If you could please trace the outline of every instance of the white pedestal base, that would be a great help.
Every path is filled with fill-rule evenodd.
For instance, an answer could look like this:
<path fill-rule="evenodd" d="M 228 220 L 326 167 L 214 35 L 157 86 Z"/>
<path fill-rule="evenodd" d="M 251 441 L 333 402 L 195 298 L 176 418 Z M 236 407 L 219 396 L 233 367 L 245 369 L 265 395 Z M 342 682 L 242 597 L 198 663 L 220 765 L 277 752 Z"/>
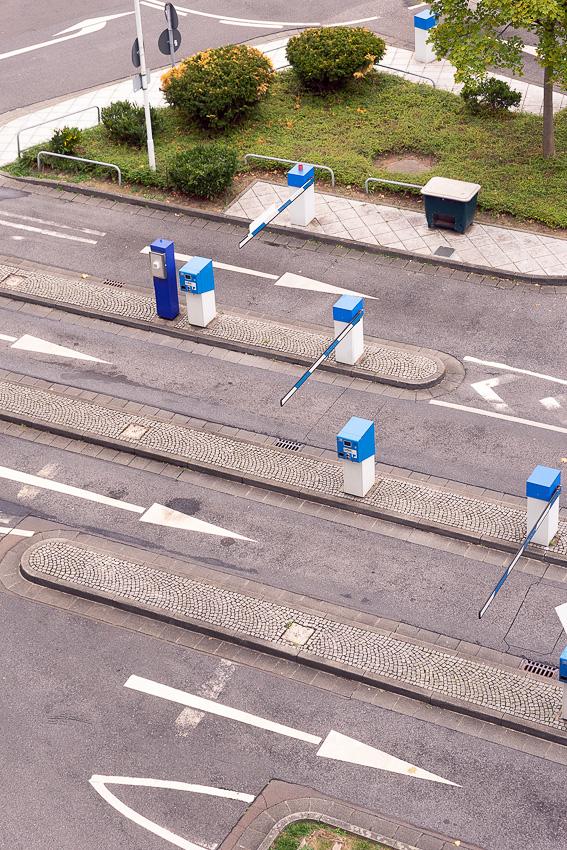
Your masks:
<path fill-rule="evenodd" d="M 198 294 L 192 293 L 186 293 L 187 314 L 188 322 L 192 325 L 200 327 L 206 327 L 216 316 L 216 308 L 215 291 L 211 290 L 206 292 Z"/>
<path fill-rule="evenodd" d="M 344 493 L 361 497 L 367 494 L 375 482 L 375 455 L 372 456 L 359 463 L 350 461 L 343 459 Z"/>
<path fill-rule="evenodd" d="M 436 55 L 431 45 L 426 42 L 430 33 L 430 30 L 421 29 L 416 27 L 414 28 L 415 42 L 415 51 L 414 56 L 416 61 L 426 64 L 436 59 Z"/>
<path fill-rule="evenodd" d="M 354 365 L 360 358 L 364 351 L 363 317 L 358 322 L 341 342 L 335 347 L 335 356 L 336 362 L 348 365 Z M 342 330 L 346 328 L 348 323 L 334 320 L 334 333 L 336 338 Z"/>
<path fill-rule="evenodd" d="M 545 546 L 548 546 L 551 541 L 558 531 L 559 499 L 557 499 L 551 509 L 544 521 L 535 534 L 530 542 Z M 527 532 L 529 532 L 545 508 L 546 502 L 542 500 L 530 497 L 527 497 Z"/>
<path fill-rule="evenodd" d="M 315 216 L 315 210 L 314 185 L 311 185 L 303 194 L 288 207 L 291 223 L 294 225 L 305 226 L 309 225 Z M 289 187 L 289 194 L 290 196 L 297 191 L 297 187 Z"/>

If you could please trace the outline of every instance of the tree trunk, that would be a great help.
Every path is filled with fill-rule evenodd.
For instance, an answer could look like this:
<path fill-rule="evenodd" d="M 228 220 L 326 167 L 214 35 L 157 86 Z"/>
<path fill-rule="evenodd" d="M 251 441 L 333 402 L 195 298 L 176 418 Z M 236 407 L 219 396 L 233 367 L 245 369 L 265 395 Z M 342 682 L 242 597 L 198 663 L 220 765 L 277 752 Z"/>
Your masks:
<path fill-rule="evenodd" d="M 555 157 L 555 147 L 553 117 L 553 85 L 550 81 L 552 69 L 548 67 L 544 67 L 543 113 L 543 158 Z"/>

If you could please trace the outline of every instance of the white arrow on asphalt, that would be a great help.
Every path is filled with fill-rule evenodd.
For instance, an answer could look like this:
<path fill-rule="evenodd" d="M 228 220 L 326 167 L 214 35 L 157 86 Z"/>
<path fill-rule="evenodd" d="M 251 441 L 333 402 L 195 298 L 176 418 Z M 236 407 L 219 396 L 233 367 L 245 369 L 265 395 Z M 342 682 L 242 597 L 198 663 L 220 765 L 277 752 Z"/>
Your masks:
<path fill-rule="evenodd" d="M 370 296 L 350 289 L 329 284 L 288 272 L 281 276 L 275 285 L 286 287 L 340 295 L 343 294 L 349 294 L 370 299 L 376 300 L 374 296 Z"/>
<path fill-rule="evenodd" d="M 504 376 L 509 380 L 507 381 L 502 377 L 496 377 L 471 384 L 472 389 L 476 391 L 484 400 L 492 404 L 496 409 L 501 411 L 508 410 L 508 406 L 498 394 L 492 388 L 508 381 L 514 376 Z"/>
<path fill-rule="evenodd" d="M 84 354 L 78 351 L 32 336 L 26 334 L 14 342 L 10 347 L 15 349 L 81 360 L 107 364 L 108 362 L 90 355 Z M 14 339 L 1 336 L 2 339 Z"/>
<path fill-rule="evenodd" d="M 76 30 L 87 29 L 97 26 L 99 28 L 103 28 L 106 24 L 109 21 L 134 14 L 134 10 L 128 12 L 120 13 L 92 18 L 86 19 L 79 23 L 73 25 L 55 34 L 56 37 Z"/>
<path fill-rule="evenodd" d="M 272 280 L 277 280 L 279 276 L 243 267 L 236 266 L 216 261 L 213 261 L 213 268 L 222 269 Z M 188 255 L 181 253 L 175 252 L 175 260 L 182 262 L 188 262 L 193 259 L 193 255 Z M 143 254 L 150 254 L 150 246 L 146 246 L 139 252 Z"/>
<path fill-rule="evenodd" d="M 567 603 L 563 603 L 555 608 L 557 614 L 559 618 L 565 632 L 567 632 Z"/>
<path fill-rule="evenodd" d="M 158 525 L 181 528 L 187 530 L 255 542 L 234 532 L 175 511 L 171 512 L 169 508 L 154 503 L 149 509 L 99 494 L 95 492 L 65 484 L 5 467 L 0 467 L 0 478 L 6 479 L 41 489 L 49 490 L 89 501 L 140 514 L 140 521 L 148 522 Z M 170 512 L 176 515 L 171 522 Z M 185 516 L 185 523 L 181 522 Z"/>
<path fill-rule="evenodd" d="M 332 730 L 323 742 L 322 738 L 213 701 L 132 674 L 125 683 L 125 687 L 212 714 L 316 745 L 321 745 L 316 755 L 321 757 L 333 759 L 428 780 L 459 787 L 455 783 L 401 760 L 382 751 Z"/>
<path fill-rule="evenodd" d="M 40 49 L 82 36 L 94 33 L 104 28 L 106 24 L 106 20 L 96 19 L 91 19 L 100 21 L 83 27 L 77 32 L 66 35 L 44 42 L 13 50 L 0 55 L 0 60 L 6 59 Z M 68 29 L 74 29 L 79 25 Z M 125 14 L 134 14 L 133 13 L 123 13 Z M 69 30 L 63 31 L 68 32 Z"/>

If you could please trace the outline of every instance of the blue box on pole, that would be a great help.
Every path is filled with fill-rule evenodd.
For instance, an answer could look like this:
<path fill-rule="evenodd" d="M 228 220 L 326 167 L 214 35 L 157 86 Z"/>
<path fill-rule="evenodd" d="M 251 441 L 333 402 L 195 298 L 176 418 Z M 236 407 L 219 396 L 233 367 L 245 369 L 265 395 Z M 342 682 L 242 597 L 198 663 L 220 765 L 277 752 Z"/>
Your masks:
<path fill-rule="evenodd" d="M 341 296 L 337 302 L 333 305 L 333 320 L 347 323 L 351 322 L 359 311 L 363 309 L 363 299 L 360 297 L 346 294 Z"/>
<path fill-rule="evenodd" d="M 150 259 L 155 293 L 157 314 L 160 318 L 173 319 L 179 314 L 179 307 L 176 270 L 175 265 L 174 245 L 172 241 L 159 238 L 150 245 Z M 161 262 L 160 257 L 164 258 Z"/>
<path fill-rule="evenodd" d="M 201 294 L 215 289 L 213 267 L 212 260 L 203 257 L 194 256 L 179 271 L 180 289 L 186 292 L 197 294 Z"/>
<path fill-rule="evenodd" d="M 313 178 L 314 180 L 314 166 L 306 163 L 299 163 L 287 172 L 287 182 L 290 187 L 300 188 Z"/>
<path fill-rule="evenodd" d="M 337 435 L 337 453 L 339 458 L 346 459 L 358 463 L 362 462 L 375 454 L 375 446 L 374 423 L 373 421 L 355 417 L 351 417 L 349 421 Z"/>
<path fill-rule="evenodd" d="M 560 470 L 538 465 L 534 470 L 528 479 L 526 485 L 526 496 L 544 501 L 550 500 L 556 487 L 560 484 L 561 474 Z"/>
<path fill-rule="evenodd" d="M 559 680 L 567 683 L 567 646 L 563 651 L 560 657 L 559 668 Z"/>
<path fill-rule="evenodd" d="M 430 10 L 426 9 L 414 15 L 414 28 L 428 30 L 432 28 L 437 24 L 437 20 Z"/>

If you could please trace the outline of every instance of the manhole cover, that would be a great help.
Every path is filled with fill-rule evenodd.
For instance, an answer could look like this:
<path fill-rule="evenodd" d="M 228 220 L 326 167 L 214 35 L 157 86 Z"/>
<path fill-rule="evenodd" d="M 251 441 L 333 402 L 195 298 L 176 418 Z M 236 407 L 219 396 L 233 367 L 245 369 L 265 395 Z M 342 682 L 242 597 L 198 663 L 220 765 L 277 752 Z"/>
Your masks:
<path fill-rule="evenodd" d="M 278 438 L 274 447 L 286 449 L 292 451 L 297 451 L 304 447 L 302 443 L 292 440 L 282 438 Z"/>
<path fill-rule="evenodd" d="M 146 426 L 143 426 L 131 423 L 120 433 L 119 437 L 122 439 L 134 440 L 136 441 L 141 439 L 146 433 L 150 429 Z"/>
<path fill-rule="evenodd" d="M 439 256 L 446 257 L 450 257 L 455 251 L 455 249 L 445 246 L 439 246 L 434 252 L 434 254 Z"/>
<path fill-rule="evenodd" d="M 552 678 L 556 673 L 558 668 L 557 668 L 552 665 L 541 662 L 533 661 L 525 658 L 523 665 L 524 671 L 536 674 L 548 678 Z"/>
<path fill-rule="evenodd" d="M 292 643 L 299 645 L 304 645 L 314 632 L 315 630 L 312 628 L 302 626 L 296 623 L 292 623 L 286 630 L 282 636 L 283 639 Z"/>

